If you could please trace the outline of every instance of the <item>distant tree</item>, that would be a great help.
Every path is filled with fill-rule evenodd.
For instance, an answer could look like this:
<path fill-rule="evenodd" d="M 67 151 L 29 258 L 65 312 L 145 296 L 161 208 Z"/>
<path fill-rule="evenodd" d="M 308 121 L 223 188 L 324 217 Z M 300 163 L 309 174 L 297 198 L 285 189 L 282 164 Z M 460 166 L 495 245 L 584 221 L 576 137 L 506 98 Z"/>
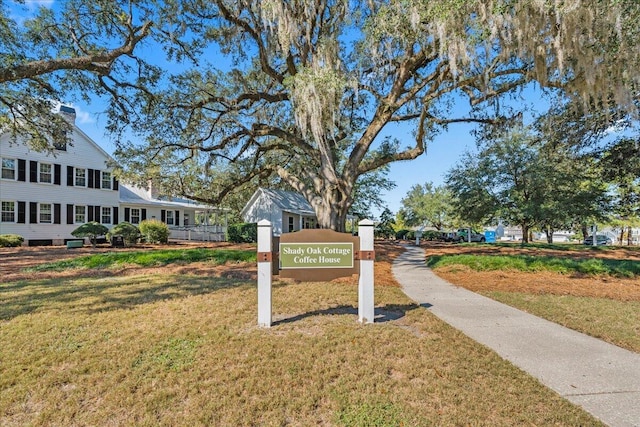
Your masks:
<path fill-rule="evenodd" d="M 631 244 L 631 228 L 640 223 L 640 140 L 636 138 L 623 137 L 616 140 L 605 147 L 600 156 L 600 164 L 603 177 L 609 182 L 612 188 L 614 198 L 612 212 L 620 225 L 620 242 L 626 234 L 629 244 Z"/>
<path fill-rule="evenodd" d="M 385 238 L 389 238 L 395 235 L 394 224 L 395 226 L 394 216 L 392 212 L 386 207 L 381 214 L 379 221 L 375 228 L 375 233 L 376 237 Z"/>
<path fill-rule="evenodd" d="M 516 129 L 494 140 L 485 142 L 485 147 L 476 155 L 467 152 L 465 159 L 447 174 L 447 183 L 454 196 L 454 204 L 460 216 L 467 221 L 486 223 L 498 218 L 521 227 L 524 242 L 528 242 L 530 231 L 537 227 L 546 231 L 550 243 L 554 231 L 563 228 L 572 228 L 577 223 L 583 222 L 588 218 L 603 218 L 607 207 L 606 188 L 598 177 L 588 172 L 583 163 L 572 157 L 565 151 L 554 151 L 542 148 L 536 136 L 528 130 Z"/>
<path fill-rule="evenodd" d="M 90 239 L 91 245 L 95 247 L 97 243 L 97 237 L 106 235 L 109 230 L 107 227 L 97 222 L 93 221 L 81 225 L 71 232 L 71 236 L 82 238 L 87 237 Z"/>
<path fill-rule="evenodd" d="M 452 193 L 444 186 L 435 186 L 429 182 L 422 185 L 418 184 L 413 186 L 402 200 L 401 216 L 408 226 L 429 226 L 434 227 L 438 230 L 453 227 L 456 220 L 452 202 Z"/>

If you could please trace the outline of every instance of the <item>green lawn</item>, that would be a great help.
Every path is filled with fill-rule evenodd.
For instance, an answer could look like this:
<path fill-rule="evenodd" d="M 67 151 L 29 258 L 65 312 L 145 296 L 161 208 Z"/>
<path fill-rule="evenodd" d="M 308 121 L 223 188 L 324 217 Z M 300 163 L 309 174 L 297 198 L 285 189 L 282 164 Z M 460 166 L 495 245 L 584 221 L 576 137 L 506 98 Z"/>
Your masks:
<path fill-rule="evenodd" d="M 61 261 L 46 263 L 27 269 L 27 271 L 61 271 L 69 269 L 84 269 L 107 268 L 125 265 L 132 265 L 144 267 L 159 266 L 171 264 L 188 264 L 194 262 L 212 262 L 218 264 L 223 264 L 227 262 L 245 262 L 256 261 L 256 252 L 251 250 L 215 249 L 198 248 L 194 249 L 178 249 L 114 252 L 89 255 Z"/>
<path fill-rule="evenodd" d="M 334 283 L 275 284 L 273 302 L 275 325 L 269 329 L 257 328 L 256 284 L 203 275 L 137 275 L 120 277 L 54 279 L 0 284 L 0 426 L 100 425 L 172 426 L 181 425 L 252 426 L 298 426 L 321 425 L 352 426 L 394 426 L 527 425 L 594 426 L 602 424 L 482 346 L 477 344 L 411 302 L 397 287 L 376 287 L 379 322 L 370 326 L 357 324 L 357 286 Z"/>
<path fill-rule="evenodd" d="M 602 274 L 617 277 L 625 277 L 634 278 L 640 276 L 640 261 L 619 259 L 585 258 L 579 258 L 548 256 L 520 255 L 491 255 L 462 254 L 458 255 L 434 255 L 427 258 L 427 265 L 432 269 L 454 265 L 461 265 L 469 267 L 474 270 L 480 271 L 516 270 L 525 272 L 550 271 L 565 274 L 570 274 L 574 273 L 592 275 Z"/>

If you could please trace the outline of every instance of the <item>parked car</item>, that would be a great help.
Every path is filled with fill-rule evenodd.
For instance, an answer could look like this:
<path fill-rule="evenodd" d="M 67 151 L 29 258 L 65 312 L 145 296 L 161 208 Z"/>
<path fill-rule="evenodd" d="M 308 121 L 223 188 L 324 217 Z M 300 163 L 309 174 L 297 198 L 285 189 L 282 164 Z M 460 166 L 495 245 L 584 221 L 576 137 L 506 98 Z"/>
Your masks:
<path fill-rule="evenodd" d="M 597 235 L 597 245 L 611 245 L 612 243 L 612 239 L 604 235 Z M 583 244 L 588 245 L 593 245 L 593 236 L 588 236 L 583 242 Z"/>
<path fill-rule="evenodd" d="M 457 232 L 458 242 L 469 242 L 468 234 L 469 230 L 468 228 L 460 228 Z M 484 234 L 471 229 L 471 236 L 470 242 L 485 242 L 485 238 Z"/>

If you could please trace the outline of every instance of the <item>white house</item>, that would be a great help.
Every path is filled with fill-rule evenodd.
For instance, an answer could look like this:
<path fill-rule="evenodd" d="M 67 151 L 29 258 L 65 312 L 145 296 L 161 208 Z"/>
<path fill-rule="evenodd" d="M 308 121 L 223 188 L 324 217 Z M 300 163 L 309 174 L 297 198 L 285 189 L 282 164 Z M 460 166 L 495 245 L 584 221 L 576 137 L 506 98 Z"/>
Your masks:
<path fill-rule="evenodd" d="M 228 209 L 220 208 L 199 204 L 187 199 L 161 197 L 156 193 L 151 182 L 148 190 L 126 185 L 120 185 L 120 192 L 121 220 L 136 224 L 146 219 L 157 219 L 167 224 L 171 231 L 171 238 L 185 240 L 220 241 L 225 240 L 226 234 Z"/>
<path fill-rule="evenodd" d="M 53 153 L 32 151 L 26 144 L 12 143 L 8 135 L 0 135 L 0 234 L 17 234 L 23 237 L 27 245 L 60 245 L 75 238 L 70 233 L 80 225 L 90 221 L 96 221 L 110 228 L 119 222 L 126 221 L 136 224 L 145 219 L 154 217 L 168 224 L 172 232 L 171 238 L 190 238 L 208 240 L 222 240 L 226 229 L 222 226 L 211 228 L 209 219 L 217 208 L 197 204 L 184 200 L 179 201 L 155 199 L 144 190 L 121 184 L 114 177 L 108 165 L 111 159 L 105 151 L 75 125 L 75 109 L 62 106 L 60 111 L 74 124 L 70 144 L 58 143 Z M 196 215 L 201 224 L 196 224 Z M 188 232 L 193 227 L 194 235 Z"/>
<path fill-rule="evenodd" d="M 243 209 L 240 214 L 245 222 L 257 222 L 261 220 L 266 219 L 272 223 L 274 235 L 280 235 L 284 233 L 296 231 L 303 229 L 317 228 L 317 220 L 315 212 L 307 200 L 301 195 L 295 192 L 262 188 L 258 188 L 251 197 Z"/>

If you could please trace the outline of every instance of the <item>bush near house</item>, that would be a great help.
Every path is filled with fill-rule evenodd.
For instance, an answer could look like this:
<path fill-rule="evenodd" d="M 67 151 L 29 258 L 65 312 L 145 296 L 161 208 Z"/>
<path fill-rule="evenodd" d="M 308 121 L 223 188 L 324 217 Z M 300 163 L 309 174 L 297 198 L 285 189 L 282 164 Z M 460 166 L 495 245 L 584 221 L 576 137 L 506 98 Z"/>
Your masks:
<path fill-rule="evenodd" d="M 140 230 L 134 225 L 128 222 L 121 222 L 116 225 L 108 232 L 106 236 L 109 241 L 114 236 L 120 235 L 123 236 L 125 243 L 130 246 L 136 244 L 139 240 L 141 236 Z"/>
<path fill-rule="evenodd" d="M 240 223 L 236 224 L 228 225 L 227 238 L 228 241 L 234 243 L 253 243 L 257 242 L 257 223 Z"/>
<path fill-rule="evenodd" d="M 164 223 L 156 219 L 148 219 L 150 220 L 145 220 L 140 223 L 139 228 L 143 238 L 148 243 L 167 243 L 170 233 L 168 226 Z"/>
<path fill-rule="evenodd" d="M 16 247 L 21 246 L 24 241 L 24 239 L 22 236 L 13 234 L 3 234 L 5 235 L 0 235 L 0 247 Z"/>
<path fill-rule="evenodd" d="M 109 230 L 106 226 L 94 221 L 83 224 L 70 233 L 75 237 L 82 238 L 87 237 L 89 238 L 93 246 L 96 246 L 98 236 L 106 235 Z"/>

